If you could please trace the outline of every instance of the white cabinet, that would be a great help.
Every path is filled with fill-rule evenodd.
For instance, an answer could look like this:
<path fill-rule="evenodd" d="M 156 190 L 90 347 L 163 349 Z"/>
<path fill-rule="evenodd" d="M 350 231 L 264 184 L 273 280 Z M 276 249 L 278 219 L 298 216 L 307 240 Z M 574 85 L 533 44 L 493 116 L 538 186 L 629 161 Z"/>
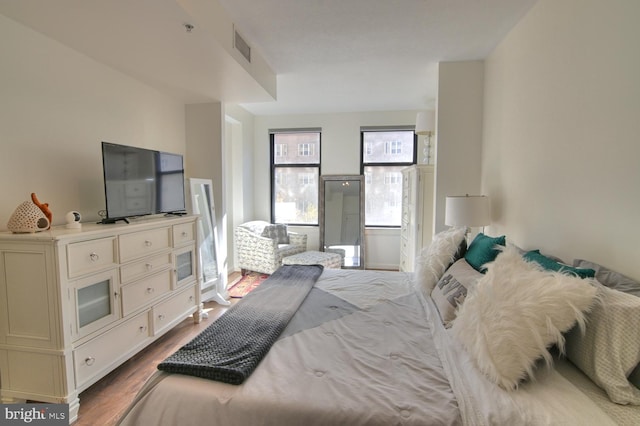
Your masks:
<path fill-rule="evenodd" d="M 411 272 L 415 270 L 415 261 L 422 248 L 431 242 L 433 234 L 434 204 L 434 165 L 415 165 L 402 170 L 403 179 L 401 232 L 400 237 L 400 271 Z"/>
<path fill-rule="evenodd" d="M 56 226 L 48 231 L 32 234 L 0 233 L 0 402 L 7 403 L 29 400 L 70 404 L 70 422 L 76 419 L 79 407 L 79 393 L 94 383 L 191 314 L 199 321 L 200 294 L 196 276 L 197 254 L 195 247 L 196 217 L 140 219 L 128 224 L 85 224 L 78 231 Z"/>

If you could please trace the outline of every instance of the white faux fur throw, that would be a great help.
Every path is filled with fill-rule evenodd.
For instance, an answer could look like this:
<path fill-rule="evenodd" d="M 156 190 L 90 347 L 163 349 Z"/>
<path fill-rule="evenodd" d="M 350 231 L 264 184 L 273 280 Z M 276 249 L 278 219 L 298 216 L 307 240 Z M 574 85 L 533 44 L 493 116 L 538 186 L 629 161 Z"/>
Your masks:
<path fill-rule="evenodd" d="M 420 254 L 416 260 L 416 267 L 414 275 L 414 280 L 416 288 L 422 291 L 425 297 L 429 297 L 433 288 L 440 279 L 448 267 L 452 264 L 459 249 L 466 235 L 466 228 L 450 228 L 435 235 L 429 245 L 423 248 Z"/>
<path fill-rule="evenodd" d="M 467 296 L 453 324 L 452 331 L 472 357 L 481 371 L 492 381 L 507 390 L 516 389 L 520 381 L 534 377 L 534 367 L 536 360 L 543 358 L 547 365 L 551 365 L 552 357 L 547 348 L 556 343 L 560 350 L 564 352 L 564 333 L 578 323 L 584 330 L 585 318 L 584 313 L 589 310 L 596 296 L 597 289 L 587 280 L 555 272 L 545 271 L 539 265 L 525 261 L 515 247 L 507 247 L 488 267 L 488 271 Z"/>

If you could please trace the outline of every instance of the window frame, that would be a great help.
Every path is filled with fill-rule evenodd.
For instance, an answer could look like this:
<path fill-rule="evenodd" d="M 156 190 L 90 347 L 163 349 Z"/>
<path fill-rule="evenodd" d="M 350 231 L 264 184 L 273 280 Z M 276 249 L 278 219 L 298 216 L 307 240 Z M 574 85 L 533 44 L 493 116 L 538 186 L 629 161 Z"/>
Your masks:
<path fill-rule="evenodd" d="M 417 164 L 418 154 L 418 136 L 415 132 L 415 126 L 377 126 L 375 127 L 361 127 L 360 132 L 360 174 L 366 177 L 365 172 L 365 167 L 387 167 L 392 166 L 396 167 L 401 166 L 408 167 Z M 378 132 L 392 132 L 394 131 L 409 131 L 413 132 L 413 154 L 411 162 L 365 162 L 364 157 L 366 152 L 365 141 L 365 133 Z M 401 229 L 401 222 L 397 225 L 371 225 L 367 224 L 366 214 L 365 217 L 365 228 L 397 229 Z M 366 194 L 365 190 L 365 205 L 367 205 Z M 385 151 L 386 147 L 387 143 L 385 143 Z"/>
<path fill-rule="evenodd" d="M 290 129 L 269 129 L 270 153 L 270 194 L 271 202 L 270 211 L 271 223 L 275 223 L 276 217 L 275 209 L 276 207 L 276 168 L 317 168 L 317 184 L 319 189 L 319 179 L 321 175 L 321 168 L 322 158 L 321 154 L 322 148 L 322 128 L 292 128 Z M 290 134 L 303 133 L 318 133 L 318 163 L 298 163 L 276 164 L 275 160 L 276 156 L 275 145 L 276 134 L 283 134 L 286 133 Z M 286 224 L 288 226 L 310 226 L 319 227 L 319 218 L 317 215 L 315 223 L 277 222 Z M 319 191 L 316 203 L 318 207 L 318 216 L 319 214 Z M 311 145 L 310 152 L 314 149 Z M 297 149 L 299 154 L 299 142 Z M 296 199 L 296 205 L 300 200 Z M 310 157 L 316 154 L 311 153 Z"/>

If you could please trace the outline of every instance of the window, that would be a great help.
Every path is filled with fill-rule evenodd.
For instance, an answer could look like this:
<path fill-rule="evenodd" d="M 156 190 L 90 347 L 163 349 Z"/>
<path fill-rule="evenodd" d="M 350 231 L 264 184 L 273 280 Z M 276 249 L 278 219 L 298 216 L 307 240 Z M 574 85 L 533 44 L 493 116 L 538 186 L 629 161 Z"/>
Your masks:
<path fill-rule="evenodd" d="M 402 142 L 397 140 L 395 141 L 389 141 L 385 142 L 385 154 L 392 155 L 401 155 L 402 153 Z"/>
<path fill-rule="evenodd" d="M 391 185 L 393 186 L 398 184 L 401 183 L 402 177 L 401 173 L 399 172 L 385 172 L 384 175 L 384 184 L 387 185 Z"/>
<path fill-rule="evenodd" d="M 316 182 L 315 175 L 312 173 L 299 173 L 298 176 L 298 183 L 301 185 L 313 185 L 317 184 Z"/>
<path fill-rule="evenodd" d="M 287 145 L 285 144 L 276 144 L 275 147 L 275 153 L 276 157 L 286 157 L 287 155 Z"/>
<path fill-rule="evenodd" d="M 272 181 L 271 191 L 272 207 L 272 222 L 303 225 L 318 225 L 318 186 L 320 171 L 320 129 L 294 129 L 292 130 L 270 130 Z"/>
<path fill-rule="evenodd" d="M 361 171 L 365 177 L 365 226 L 390 227 L 397 227 L 401 226 L 402 169 L 416 163 L 417 155 L 417 139 L 413 129 L 400 127 L 379 129 L 373 128 L 361 128 Z"/>
<path fill-rule="evenodd" d="M 298 156 L 303 157 L 309 157 L 314 156 L 315 150 L 315 145 L 308 143 L 299 143 L 298 146 Z"/>
<path fill-rule="evenodd" d="M 365 149 L 366 155 L 372 155 L 373 152 L 373 148 L 371 143 L 365 143 Z"/>

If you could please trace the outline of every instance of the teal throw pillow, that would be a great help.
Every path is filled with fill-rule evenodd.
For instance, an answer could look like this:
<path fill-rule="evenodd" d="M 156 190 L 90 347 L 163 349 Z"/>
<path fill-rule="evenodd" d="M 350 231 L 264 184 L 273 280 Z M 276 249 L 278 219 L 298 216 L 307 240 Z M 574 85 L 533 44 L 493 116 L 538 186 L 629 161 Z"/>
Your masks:
<path fill-rule="evenodd" d="M 506 236 L 492 237 L 487 236 L 482 233 L 479 233 L 469 246 L 465 254 L 464 258 L 473 268 L 482 273 L 486 272 L 485 264 L 494 260 L 501 251 L 495 247 L 498 245 L 505 246 L 506 242 Z"/>
<path fill-rule="evenodd" d="M 539 263 L 538 264 L 547 270 L 559 272 L 580 277 L 581 278 L 590 278 L 595 276 L 595 270 L 586 268 L 577 268 L 556 261 L 540 253 L 540 250 L 533 250 L 523 254 L 526 261 Z"/>

